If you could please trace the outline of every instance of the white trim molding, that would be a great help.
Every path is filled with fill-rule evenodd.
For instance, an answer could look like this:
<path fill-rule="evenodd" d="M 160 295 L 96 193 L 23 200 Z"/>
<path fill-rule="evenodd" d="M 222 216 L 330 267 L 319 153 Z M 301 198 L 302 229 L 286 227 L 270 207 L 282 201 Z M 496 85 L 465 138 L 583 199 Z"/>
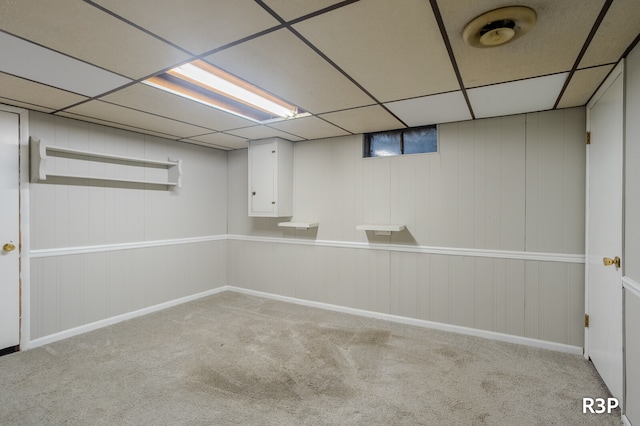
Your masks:
<path fill-rule="evenodd" d="M 587 111 L 590 111 L 607 90 L 623 72 L 625 68 L 625 60 L 623 57 L 618 63 L 609 74 L 590 99 L 587 105 Z M 587 120 L 587 131 L 590 131 L 590 127 L 589 120 Z"/>
<path fill-rule="evenodd" d="M 309 240 L 274 237 L 267 237 L 236 235 L 217 235 L 211 236 L 184 238 L 164 240 L 70 247 L 32 250 L 29 253 L 31 258 L 38 258 L 92 253 L 145 248 L 174 245 L 226 240 L 282 244 L 304 245 L 309 246 L 358 249 L 379 250 L 385 251 L 443 255 L 506 259 L 585 264 L 585 256 L 581 254 L 572 254 L 516 251 L 464 248 L 427 246 L 417 246 L 397 244 L 375 244 L 359 242 L 321 240 Z"/>
<path fill-rule="evenodd" d="M 628 276 L 624 276 L 623 278 L 622 276 L 623 287 L 635 295 L 635 296 L 640 297 L 640 284 L 629 277 Z"/>
<path fill-rule="evenodd" d="M 227 240 L 227 235 L 217 235 L 215 236 L 195 237 L 165 240 L 161 240 L 140 242 L 120 243 L 100 245 L 71 247 L 61 248 L 43 249 L 31 250 L 29 254 L 31 258 L 38 258 L 82 254 L 135 249 L 174 245 Z"/>
<path fill-rule="evenodd" d="M 233 286 L 225 286 L 226 290 L 249 295 L 306 306 L 337 312 L 345 313 L 364 317 L 378 319 L 408 325 L 478 337 L 499 341 L 518 344 L 581 356 L 583 355 L 583 348 L 576 346 L 524 337 L 477 329 L 417 319 L 336 305 L 277 295 Z"/>
<path fill-rule="evenodd" d="M 238 235 L 228 235 L 228 240 L 269 243 L 303 245 L 312 246 L 342 248 L 363 249 L 429 254 L 491 258 L 554 262 L 585 264 L 585 256 L 581 254 L 548 253 L 536 252 L 478 249 L 428 246 L 418 246 L 395 244 L 376 244 L 357 242 L 318 240 L 309 240 L 273 237 L 262 237 Z"/>

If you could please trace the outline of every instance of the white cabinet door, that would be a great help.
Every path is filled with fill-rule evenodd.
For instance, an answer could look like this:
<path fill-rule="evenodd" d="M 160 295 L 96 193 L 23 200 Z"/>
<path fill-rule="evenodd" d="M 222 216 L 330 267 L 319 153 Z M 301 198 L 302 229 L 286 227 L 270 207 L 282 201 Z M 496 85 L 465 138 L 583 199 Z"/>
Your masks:
<path fill-rule="evenodd" d="M 248 160 L 249 179 L 248 216 L 265 217 L 273 217 L 292 216 L 292 202 L 293 188 L 292 184 L 293 152 L 292 143 L 278 138 L 250 142 Z"/>
<path fill-rule="evenodd" d="M 259 143 L 250 145 L 249 164 L 250 183 L 249 210 L 249 215 L 264 216 L 271 216 L 275 213 L 277 193 L 276 180 L 277 159 L 275 143 Z"/>
<path fill-rule="evenodd" d="M 19 287 L 19 187 L 18 181 L 19 141 L 19 114 L 0 111 L 0 350 L 19 345 L 19 306 L 20 302 Z"/>

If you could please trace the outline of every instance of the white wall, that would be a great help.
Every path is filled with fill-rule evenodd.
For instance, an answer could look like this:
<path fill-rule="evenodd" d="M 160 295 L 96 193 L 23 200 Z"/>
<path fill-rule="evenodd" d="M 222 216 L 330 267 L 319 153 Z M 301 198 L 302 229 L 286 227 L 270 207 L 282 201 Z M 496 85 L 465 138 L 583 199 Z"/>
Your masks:
<path fill-rule="evenodd" d="M 625 367 L 626 415 L 632 424 L 640 424 L 640 407 L 636 401 L 640 401 L 640 343 L 640 333 L 638 333 L 638 324 L 640 324 L 640 139 L 640 73 L 640 47 L 636 46 L 627 58 L 625 76 L 625 221 L 625 245 L 623 259 L 623 266 L 625 286 Z"/>
<path fill-rule="evenodd" d="M 627 57 L 625 75 L 625 109 L 626 113 L 625 122 L 625 214 L 625 256 L 626 260 L 624 268 L 625 275 L 640 283 L 640 232 L 640 195 L 640 147 L 640 47 L 636 47 Z"/>
<path fill-rule="evenodd" d="M 294 219 L 320 221 L 318 229 L 305 231 L 277 228 L 278 219 L 246 217 L 247 151 L 229 152 L 229 234 L 236 235 L 229 242 L 228 284 L 281 295 L 551 341 L 576 346 L 583 345 L 584 285 L 584 238 L 585 114 L 582 108 L 439 125 L 440 153 L 395 157 L 363 159 L 361 135 L 294 144 Z M 354 229 L 361 223 L 403 223 L 408 230 L 383 238 Z"/>
<path fill-rule="evenodd" d="M 40 138 L 51 145 L 158 160 L 183 159 L 183 188 L 173 191 L 136 185 L 63 181 L 58 184 L 43 182 L 30 184 L 31 290 L 31 339 L 37 339 L 65 330 L 216 288 L 226 284 L 226 239 L 216 240 L 215 235 L 225 236 L 227 227 L 227 152 L 160 139 L 130 132 L 39 113 L 30 113 L 30 136 Z M 58 160 L 56 167 L 82 167 L 96 169 L 112 166 L 93 162 L 83 166 Z M 147 173 L 133 167 L 130 173 Z M 129 243 L 132 248 L 122 247 Z"/>
<path fill-rule="evenodd" d="M 584 275 L 581 257 L 584 245 L 584 109 L 573 109 L 440 125 L 440 153 L 363 160 L 360 135 L 299 143 L 294 146 L 294 214 L 298 220 L 318 220 L 321 227 L 307 231 L 277 228 L 278 218 L 247 218 L 247 150 L 223 152 L 33 112 L 29 133 L 56 145 L 156 159 L 183 158 L 184 166 L 183 188 L 177 192 L 145 188 L 39 183 L 31 185 L 31 338 L 37 339 L 65 330 L 229 284 L 287 296 L 578 346 L 583 345 Z M 387 238 L 355 230 L 358 223 L 404 223 L 408 229 Z M 88 252 L 74 251 L 73 247 L 98 247 Z M 223 240 L 226 233 L 233 234 L 229 242 Z M 161 241 L 156 248 L 145 243 Z M 59 249 L 73 249 L 60 255 Z M 121 247 L 130 242 L 134 248 Z"/>

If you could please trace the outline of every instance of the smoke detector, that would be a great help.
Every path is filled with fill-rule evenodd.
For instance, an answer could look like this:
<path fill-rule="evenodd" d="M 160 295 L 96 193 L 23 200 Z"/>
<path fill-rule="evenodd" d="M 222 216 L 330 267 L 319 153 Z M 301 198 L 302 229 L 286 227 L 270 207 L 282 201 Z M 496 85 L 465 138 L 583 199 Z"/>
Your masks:
<path fill-rule="evenodd" d="M 530 8 L 522 6 L 511 6 L 497 9 L 487 12 L 477 17 L 467 24 L 462 33 L 463 40 L 468 44 L 474 47 L 483 48 L 494 47 L 502 45 L 517 39 L 528 32 L 536 23 L 537 16 L 534 10 Z"/>

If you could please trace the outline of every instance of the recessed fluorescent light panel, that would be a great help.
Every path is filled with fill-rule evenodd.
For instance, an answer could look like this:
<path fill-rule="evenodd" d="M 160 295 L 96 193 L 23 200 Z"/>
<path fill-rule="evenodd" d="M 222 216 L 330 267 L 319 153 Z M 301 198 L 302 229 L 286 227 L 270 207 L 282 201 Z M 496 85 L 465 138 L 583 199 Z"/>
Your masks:
<path fill-rule="evenodd" d="M 144 83 L 192 100 L 247 119 L 262 123 L 289 119 L 309 115 L 295 106 L 283 101 L 247 82 L 201 60 L 197 60 L 172 69 L 160 75 L 146 79 Z"/>

